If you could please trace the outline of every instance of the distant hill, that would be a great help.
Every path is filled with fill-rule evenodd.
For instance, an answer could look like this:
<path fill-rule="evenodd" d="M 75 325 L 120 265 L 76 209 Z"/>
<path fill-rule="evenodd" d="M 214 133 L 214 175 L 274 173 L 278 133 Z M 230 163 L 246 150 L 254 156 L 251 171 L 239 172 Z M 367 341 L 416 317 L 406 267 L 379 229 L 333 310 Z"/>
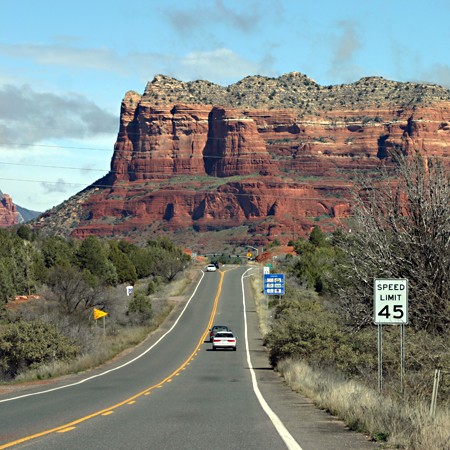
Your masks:
<path fill-rule="evenodd" d="M 4 227 L 18 224 L 30 221 L 37 217 L 42 213 L 26 209 L 15 204 L 12 199 L 8 194 L 4 194 L 0 190 L 0 227 Z"/>
<path fill-rule="evenodd" d="M 27 209 L 16 204 L 17 211 L 19 212 L 22 217 L 24 222 L 27 222 L 32 220 L 38 217 L 42 212 Z"/>

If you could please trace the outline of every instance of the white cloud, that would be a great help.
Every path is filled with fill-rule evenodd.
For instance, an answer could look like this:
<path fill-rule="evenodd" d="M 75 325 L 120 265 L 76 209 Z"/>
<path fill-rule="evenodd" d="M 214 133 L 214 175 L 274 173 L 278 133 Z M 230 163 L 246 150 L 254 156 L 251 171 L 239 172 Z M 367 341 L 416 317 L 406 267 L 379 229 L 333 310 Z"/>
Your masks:
<path fill-rule="evenodd" d="M 234 82 L 240 77 L 260 73 L 264 65 L 244 59 L 231 50 L 224 48 L 219 48 L 208 51 L 193 51 L 184 55 L 162 54 L 151 52 L 133 52 L 122 55 L 110 50 L 100 49 L 86 49 L 56 45 L 0 45 L 0 55 L 6 56 L 16 59 L 24 59 L 45 66 L 57 66 L 73 71 L 73 69 L 104 71 L 122 76 L 136 76 L 145 83 L 158 73 L 169 75 L 184 81 L 206 78 L 211 81 L 219 83 L 228 83 L 231 78 Z"/>
<path fill-rule="evenodd" d="M 438 84 L 450 89 L 450 65 L 435 63 L 429 70 L 425 71 L 421 74 L 421 78 L 423 77 L 424 80 L 429 80 L 426 82 L 430 82 Z"/>
<path fill-rule="evenodd" d="M 67 183 L 64 179 L 60 178 L 55 182 L 43 182 L 42 181 L 41 186 L 44 190 L 45 195 L 46 194 L 55 193 L 65 193 L 69 192 L 73 189 L 73 185 Z"/>
<path fill-rule="evenodd" d="M 113 67 L 121 69 L 119 63 L 121 59 L 117 53 L 108 49 L 86 49 L 56 44 L 54 45 L 30 44 L 0 44 L 0 54 L 15 59 L 25 59 L 41 65 L 53 65 L 69 67 L 75 67 L 98 70 L 109 70 Z"/>
<path fill-rule="evenodd" d="M 82 95 L 71 93 L 64 95 L 59 95 L 47 92 L 37 92 L 27 85 L 19 87 L 10 85 L 0 86 L 0 146 L 10 143 L 32 145 L 45 140 L 71 138 L 85 138 L 117 132 L 118 118 L 102 109 Z"/>
<path fill-rule="evenodd" d="M 331 59 L 331 65 L 328 71 L 329 76 L 332 78 L 341 80 L 343 82 L 352 82 L 359 77 L 362 71 L 360 67 L 354 62 L 354 57 L 358 50 L 362 48 L 362 43 L 358 32 L 358 28 L 356 23 L 352 21 L 339 21 L 337 25 L 339 29 L 339 36 L 334 40 L 332 48 L 333 53 Z"/>
<path fill-rule="evenodd" d="M 175 32 L 184 36 L 191 36 L 193 31 L 203 28 L 208 28 L 215 27 L 219 24 L 225 25 L 230 27 L 245 34 L 249 33 L 259 26 L 264 16 L 263 5 L 259 2 L 247 2 L 243 11 L 236 11 L 236 7 L 230 7 L 222 0 L 216 0 L 212 3 L 203 2 L 201 6 L 182 9 L 169 8 L 165 9 L 161 8 L 160 11 L 167 19 Z M 274 8 L 271 8 L 272 13 Z"/>
<path fill-rule="evenodd" d="M 181 67 L 181 71 L 188 80 L 200 79 L 215 80 L 219 83 L 226 83 L 231 79 L 239 79 L 245 76 L 259 73 L 261 69 L 260 64 L 250 61 L 244 59 L 229 49 L 224 48 L 221 48 L 210 51 L 200 51 L 192 52 L 187 55 L 180 61 Z"/>

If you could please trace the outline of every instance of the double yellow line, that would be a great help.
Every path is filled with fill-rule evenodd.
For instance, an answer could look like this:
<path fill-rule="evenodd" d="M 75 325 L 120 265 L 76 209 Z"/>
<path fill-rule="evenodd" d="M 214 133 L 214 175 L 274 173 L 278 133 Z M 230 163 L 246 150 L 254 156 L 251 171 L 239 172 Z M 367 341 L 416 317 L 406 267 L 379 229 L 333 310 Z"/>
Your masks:
<path fill-rule="evenodd" d="M 106 416 L 111 414 L 118 408 L 125 405 L 129 405 L 135 403 L 136 399 L 142 396 L 149 395 L 153 389 L 161 388 L 166 383 L 171 382 L 173 377 L 178 376 L 180 372 L 184 370 L 198 352 L 201 346 L 204 342 L 209 331 L 212 326 L 217 309 L 218 303 L 222 288 L 225 271 L 220 271 L 220 278 L 217 292 L 214 301 L 213 307 L 208 324 L 207 328 L 202 335 L 194 350 L 186 360 L 174 371 L 160 382 L 145 389 L 129 398 L 107 408 L 93 413 L 63 425 L 37 433 L 0 445 L 0 450 L 12 447 L 19 444 L 41 437 L 54 433 L 64 433 L 73 430 L 79 424 L 96 417 L 101 416 Z"/>

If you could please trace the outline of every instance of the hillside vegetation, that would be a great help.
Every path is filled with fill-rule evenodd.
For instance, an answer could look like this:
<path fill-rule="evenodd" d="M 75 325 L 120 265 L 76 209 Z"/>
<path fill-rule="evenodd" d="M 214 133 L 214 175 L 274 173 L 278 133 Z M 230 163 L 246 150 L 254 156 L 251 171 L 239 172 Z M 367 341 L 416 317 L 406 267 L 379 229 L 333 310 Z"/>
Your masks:
<path fill-rule="evenodd" d="M 449 175 L 437 160 L 426 162 L 417 156 L 409 159 L 399 159 L 395 177 L 388 173 L 380 186 L 361 181 L 355 190 L 355 208 L 351 232 L 340 231 L 327 236 L 317 226 L 307 239 L 298 239 L 293 242 L 297 255 L 279 263 L 274 271 L 287 273 L 286 294 L 282 300 L 272 300 L 266 318 L 265 342 L 270 350 L 270 359 L 292 387 L 313 398 L 317 405 L 343 418 L 351 428 L 369 433 L 374 439 L 387 442 L 389 447 L 427 450 L 448 448 L 450 441 L 450 228 L 450 192 Z M 409 279 L 409 321 L 406 327 L 405 371 L 404 380 L 400 380 L 400 327 L 396 325 L 383 325 L 382 392 L 379 392 L 377 341 L 377 327 L 373 322 L 373 282 L 375 278 Z M 441 381 L 437 395 L 437 409 L 434 413 L 430 407 L 436 370 L 441 370 Z"/>
<path fill-rule="evenodd" d="M 123 348 L 137 343 L 159 324 L 162 316 L 166 315 L 170 306 L 166 299 L 160 297 L 167 287 L 188 265 L 190 258 L 165 237 L 150 241 L 140 247 L 125 241 L 103 240 L 91 236 L 81 241 L 69 240 L 58 237 L 43 237 L 30 231 L 27 226 L 22 225 L 14 230 L 0 230 L 0 381 L 11 381 L 25 377 L 30 370 L 41 370 L 39 377 L 55 376 L 55 367 L 69 363 L 73 370 L 80 370 L 95 366 L 113 356 Z M 94 308 L 108 313 L 108 326 L 103 329 L 97 326 L 93 317 Z M 134 293 L 130 296 L 126 295 L 126 285 L 134 285 Z M 100 335 L 105 340 L 100 353 L 97 344 Z M 80 360 L 79 366 L 73 360 Z"/>
<path fill-rule="evenodd" d="M 154 104 L 182 103 L 193 104 L 208 104 L 234 107 L 261 108 L 302 108 L 306 114 L 313 114 L 337 108 L 348 109 L 359 109 L 374 108 L 390 105 L 428 105 L 436 101 L 450 100 L 450 94 L 449 90 L 439 85 L 397 82 L 378 77 L 365 77 L 354 83 L 337 85 L 322 86 L 307 76 L 298 72 L 291 72 L 275 78 L 256 75 L 246 77 L 238 82 L 226 87 L 204 80 L 185 82 L 160 74 L 147 84 L 144 95 L 146 99 Z"/>

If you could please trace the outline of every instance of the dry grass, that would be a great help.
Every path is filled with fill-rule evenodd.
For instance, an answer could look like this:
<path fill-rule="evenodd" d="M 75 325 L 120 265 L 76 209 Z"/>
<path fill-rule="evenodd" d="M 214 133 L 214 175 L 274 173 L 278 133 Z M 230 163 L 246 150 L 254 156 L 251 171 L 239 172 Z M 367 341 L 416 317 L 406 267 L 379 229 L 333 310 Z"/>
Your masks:
<path fill-rule="evenodd" d="M 354 381 L 346 379 L 335 371 L 310 367 L 306 362 L 290 359 L 279 362 L 277 369 L 291 388 L 312 400 L 318 407 L 327 411 L 343 420 L 349 427 L 356 431 L 368 434 L 375 440 L 383 442 L 384 448 L 392 448 L 414 450 L 450 450 L 450 410 L 445 407 L 438 408 L 434 417 L 430 418 L 430 403 L 421 399 L 404 401 L 395 399 Z M 262 277 L 255 275 L 252 279 L 252 288 L 260 321 L 260 330 L 264 336 L 270 327 L 270 318 L 262 291 Z"/>
<path fill-rule="evenodd" d="M 102 337 L 99 333 L 99 341 L 101 344 L 92 352 L 80 356 L 74 360 L 69 362 L 56 362 L 42 366 L 37 369 L 29 370 L 18 375 L 14 382 L 22 382 L 47 379 L 63 376 L 69 374 L 80 373 L 98 367 L 106 362 L 111 360 L 126 349 L 133 347 L 143 341 L 156 326 L 151 327 L 136 327 L 124 329 L 119 335 Z"/>
<path fill-rule="evenodd" d="M 267 306 L 267 300 L 263 294 L 263 278 L 259 272 L 251 277 L 252 281 L 251 286 L 253 297 L 255 301 L 256 310 L 259 318 L 259 324 L 262 335 L 265 335 L 269 330 L 269 310 Z"/>
<path fill-rule="evenodd" d="M 388 448 L 401 448 L 415 450 L 442 450 L 450 448 L 450 412 L 444 409 L 438 410 L 435 417 L 431 418 L 429 412 L 429 405 L 419 401 L 413 405 L 396 401 L 360 384 L 345 379 L 332 372 L 309 367 L 305 362 L 287 359 L 278 364 L 278 369 L 290 387 L 294 390 L 312 399 L 317 406 L 328 411 L 341 419 L 351 428 L 357 431 L 367 433 L 379 441 L 387 441 Z"/>
<path fill-rule="evenodd" d="M 17 383 L 54 378 L 70 374 L 79 373 L 96 368 L 115 358 L 123 352 L 141 343 L 148 337 L 150 333 L 157 329 L 172 311 L 174 304 L 168 300 L 172 297 L 178 297 L 182 296 L 195 280 L 197 271 L 191 270 L 183 274 L 183 276 L 166 285 L 164 285 L 158 294 L 158 298 L 153 300 L 154 310 L 155 314 L 152 319 L 151 324 L 147 326 L 137 326 L 121 328 L 120 331 L 111 335 L 103 336 L 103 330 L 99 327 L 97 334 L 98 341 L 102 343 L 92 351 L 82 355 L 70 362 L 56 362 L 37 368 L 39 369 L 29 370 L 18 375 L 14 382 Z M 137 287 L 145 288 L 145 282 L 140 286 Z"/>
<path fill-rule="evenodd" d="M 187 288 L 193 283 L 197 276 L 198 270 L 193 269 L 185 272 L 181 277 L 174 280 L 169 284 L 165 286 L 162 292 L 165 297 L 177 296 L 181 296 L 185 293 Z"/>

